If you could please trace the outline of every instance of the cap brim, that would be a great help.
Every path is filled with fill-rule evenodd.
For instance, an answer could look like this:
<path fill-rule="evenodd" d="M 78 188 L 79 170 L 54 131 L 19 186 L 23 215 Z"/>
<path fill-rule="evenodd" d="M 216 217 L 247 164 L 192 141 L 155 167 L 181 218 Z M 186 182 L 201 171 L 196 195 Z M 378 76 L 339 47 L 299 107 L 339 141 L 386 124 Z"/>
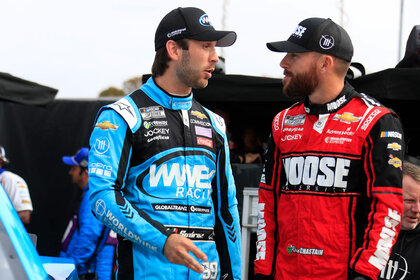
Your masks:
<path fill-rule="evenodd" d="M 289 41 L 279 41 L 275 42 L 270 42 L 266 44 L 269 50 L 276 52 L 282 52 L 299 53 L 307 52 L 311 51 L 301 46 L 296 44 Z"/>
<path fill-rule="evenodd" d="M 237 38 L 237 34 L 235 32 L 231 31 L 207 31 L 191 36 L 188 38 L 200 41 L 217 41 L 216 46 L 221 47 L 225 47 L 230 46 L 234 44 Z"/>
<path fill-rule="evenodd" d="M 63 163 L 65 163 L 67 165 L 74 166 L 78 166 L 77 162 L 74 161 L 73 157 L 69 156 L 63 156 L 62 159 Z"/>

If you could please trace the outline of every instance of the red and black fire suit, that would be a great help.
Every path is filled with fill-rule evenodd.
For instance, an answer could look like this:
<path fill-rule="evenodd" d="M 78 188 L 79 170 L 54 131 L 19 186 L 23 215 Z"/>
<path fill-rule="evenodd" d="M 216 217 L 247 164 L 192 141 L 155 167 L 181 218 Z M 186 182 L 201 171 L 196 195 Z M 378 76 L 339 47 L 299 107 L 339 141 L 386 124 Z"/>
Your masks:
<path fill-rule="evenodd" d="M 257 245 L 257 252 L 254 272 L 258 275 L 268 275 L 272 279 L 348 279 L 352 275 L 358 273 L 376 280 L 380 271 L 387 263 L 392 246 L 395 242 L 399 231 L 402 211 L 402 163 L 404 150 L 402 126 L 397 115 L 366 95 L 357 92 L 347 82 L 342 91 L 336 99 L 326 104 L 310 104 L 308 99 L 302 102 L 297 103 L 276 115 L 272 124 L 272 133 L 269 140 L 266 160 L 259 190 Z"/>

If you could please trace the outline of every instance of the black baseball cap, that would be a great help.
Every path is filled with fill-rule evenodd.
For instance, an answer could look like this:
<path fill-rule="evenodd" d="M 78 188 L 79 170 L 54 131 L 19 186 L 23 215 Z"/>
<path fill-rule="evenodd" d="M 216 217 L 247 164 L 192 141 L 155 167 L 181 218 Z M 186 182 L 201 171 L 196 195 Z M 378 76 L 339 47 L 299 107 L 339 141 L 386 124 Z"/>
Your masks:
<path fill-rule="evenodd" d="M 277 52 L 283 52 L 300 53 L 313 51 L 334 56 L 345 60 L 349 62 L 351 61 L 353 54 L 353 46 L 350 38 L 347 32 L 340 26 L 328 18 L 309 18 L 300 22 L 296 29 L 286 41 L 271 42 L 267 43 L 267 47 L 271 50 Z"/>
<path fill-rule="evenodd" d="M 200 9 L 193 7 L 188 7 L 182 8 L 180 7 L 173 10 L 166 15 L 161 21 L 157 28 L 155 35 L 155 51 L 156 51 L 164 46 L 168 40 L 192 39 L 200 41 L 217 41 L 216 46 L 225 47 L 232 45 L 236 40 L 237 36 L 235 32 L 231 31 L 216 31 L 212 25 L 207 14 Z"/>

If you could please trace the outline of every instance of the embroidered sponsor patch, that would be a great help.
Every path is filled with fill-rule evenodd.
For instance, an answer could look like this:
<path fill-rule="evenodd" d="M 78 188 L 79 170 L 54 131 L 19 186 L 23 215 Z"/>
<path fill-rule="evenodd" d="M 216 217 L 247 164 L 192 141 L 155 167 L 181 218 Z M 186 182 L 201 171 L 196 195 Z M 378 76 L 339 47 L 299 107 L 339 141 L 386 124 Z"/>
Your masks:
<path fill-rule="evenodd" d="M 305 115 L 301 114 L 303 115 L 290 116 L 292 115 L 287 115 L 285 119 L 285 125 L 292 126 L 304 125 L 305 121 Z"/>
<path fill-rule="evenodd" d="M 211 125 L 211 123 L 199 120 L 194 119 L 190 119 L 190 123 L 194 124 L 198 124 L 198 125 L 210 127 Z"/>
<path fill-rule="evenodd" d="M 105 165 L 101 163 L 89 163 L 89 174 L 95 174 L 101 176 L 109 177 L 111 176 L 112 166 L 108 165 Z"/>
<path fill-rule="evenodd" d="M 295 246 L 291 244 L 289 244 L 286 248 L 288 254 L 296 253 L 302 255 L 315 255 L 322 256 L 324 251 L 323 249 L 309 248 L 298 248 Z"/>
<path fill-rule="evenodd" d="M 208 118 L 206 116 L 206 115 L 198 111 L 191 111 L 191 115 L 192 115 L 200 119 Z"/>
<path fill-rule="evenodd" d="M 353 142 L 351 138 L 339 137 L 326 137 L 325 139 L 325 143 L 330 144 L 341 144 Z"/>
<path fill-rule="evenodd" d="M 347 101 L 346 96 L 343 96 L 338 99 L 334 101 L 327 104 L 327 109 L 328 111 L 332 111 L 337 109 L 343 104 Z"/>
<path fill-rule="evenodd" d="M 336 114 L 333 118 L 333 120 L 335 120 L 343 122 L 349 124 L 360 121 L 361 117 L 357 117 L 352 114 L 354 113 L 350 113 L 346 112 L 342 114 Z"/>
<path fill-rule="evenodd" d="M 395 142 L 391 143 L 390 142 L 387 146 L 388 149 L 393 149 L 391 150 L 397 151 L 401 150 L 401 145 Z"/>
<path fill-rule="evenodd" d="M 302 136 L 301 134 L 295 134 L 293 135 L 286 135 L 281 138 L 281 141 L 286 141 L 299 140 L 303 137 Z"/>
<path fill-rule="evenodd" d="M 157 211 L 181 212 L 199 213 L 204 214 L 210 214 L 211 212 L 211 207 L 197 206 L 192 205 L 174 204 L 161 204 L 153 203 L 152 205 L 154 210 Z"/>
<path fill-rule="evenodd" d="M 389 155 L 390 160 L 389 158 L 388 164 L 394 166 L 396 168 L 398 168 L 402 170 L 402 161 L 397 157 L 392 156 L 394 155 Z"/>
<path fill-rule="evenodd" d="M 150 106 L 152 107 L 147 107 L 139 108 L 140 112 L 141 115 L 143 120 L 149 120 L 153 118 L 164 118 L 166 117 L 164 109 L 162 106 Z"/>
<path fill-rule="evenodd" d="M 362 130 L 366 130 L 368 128 L 370 124 L 381 111 L 379 109 L 375 109 L 368 117 L 364 122 L 362 126 Z"/>
<path fill-rule="evenodd" d="M 96 153 L 101 155 L 106 153 L 109 149 L 110 147 L 110 142 L 108 138 L 106 137 L 100 137 L 98 138 L 97 138 L 94 145 L 94 149 L 96 152 Z"/>
<path fill-rule="evenodd" d="M 213 148 L 213 141 L 210 139 L 209 139 L 202 137 L 197 137 L 197 144 L 200 145 L 209 146 L 207 147 Z"/>
<path fill-rule="evenodd" d="M 380 135 L 381 138 L 387 138 L 387 137 L 391 138 L 395 138 L 402 139 L 402 134 L 398 132 L 394 131 L 382 131 Z"/>
<path fill-rule="evenodd" d="M 97 123 L 95 126 L 95 128 L 100 128 L 102 130 L 106 130 L 110 129 L 112 130 L 116 130 L 119 126 L 115 124 L 113 124 L 109 121 L 102 121 L 101 123 Z"/>
<path fill-rule="evenodd" d="M 159 121 L 156 120 L 152 121 L 147 121 L 143 122 L 143 126 L 147 129 L 149 129 L 155 127 L 164 127 L 168 126 L 168 125 L 167 121 Z"/>
<path fill-rule="evenodd" d="M 212 130 L 209 128 L 207 128 L 199 126 L 195 126 L 195 131 L 196 135 L 199 135 L 204 136 L 210 138 L 212 138 Z"/>

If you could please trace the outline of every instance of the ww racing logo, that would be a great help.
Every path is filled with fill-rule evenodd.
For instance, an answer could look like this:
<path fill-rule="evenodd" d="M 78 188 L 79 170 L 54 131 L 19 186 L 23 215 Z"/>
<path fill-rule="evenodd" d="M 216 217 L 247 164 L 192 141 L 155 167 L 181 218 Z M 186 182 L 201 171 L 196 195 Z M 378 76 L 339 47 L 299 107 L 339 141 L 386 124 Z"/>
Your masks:
<path fill-rule="evenodd" d="M 192 165 L 177 163 L 165 163 L 158 166 L 154 164 L 150 166 L 149 177 L 149 181 L 150 189 L 154 192 L 166 193 L 174 191 L 176 198 L 185 198 L 187 197 L 199 199 L 210 199 L 211 193 L 211 182 L 217 170 L 206 165 Z M 158 187 L 165 187 L 163 188 L 156 188 Z"/>

